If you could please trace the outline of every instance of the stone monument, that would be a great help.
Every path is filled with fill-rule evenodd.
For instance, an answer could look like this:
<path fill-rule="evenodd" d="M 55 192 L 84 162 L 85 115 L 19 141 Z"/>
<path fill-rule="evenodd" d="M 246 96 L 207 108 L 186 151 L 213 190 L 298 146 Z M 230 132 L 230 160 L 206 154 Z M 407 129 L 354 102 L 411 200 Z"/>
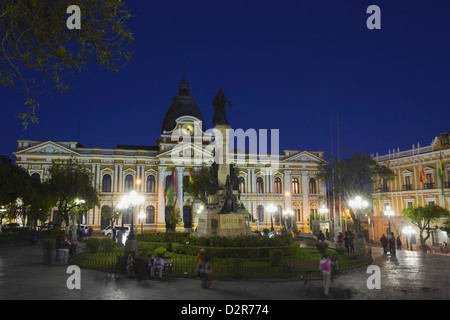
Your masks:
<path fill-rule="evenodd" d="M 213 102 L 214 110 L 214 116 L 213 123 L 216 133 L 216 139 L 215 160 L 209 168 L 209 173 L 208 202 L 204 211 L 199 215 L 197 232 L 201 236 L 209 236 L 216 235 L 229 237 L 233 237 L 250 234 L 251 228 L 249 223 L 250 215 L 240 202 L 240 198 L 238 189 L 239 183 L 234 166 L 227 160 L 229 148 L 229 133 L 231 127 L 226 118 L 225 111 L 225 103 L 231 104 L 224 96 L 222 89 L 220 89 Z M 217 136 L 221 138 L 217 140 Z"/>

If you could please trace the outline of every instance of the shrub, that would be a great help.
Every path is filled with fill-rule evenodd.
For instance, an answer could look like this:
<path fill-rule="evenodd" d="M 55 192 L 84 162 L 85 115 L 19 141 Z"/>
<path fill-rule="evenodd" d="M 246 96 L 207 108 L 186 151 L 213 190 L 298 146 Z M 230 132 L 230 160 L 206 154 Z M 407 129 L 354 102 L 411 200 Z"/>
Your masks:
<path fill-rule="evenodd" d="M 342 254 L 347 250 L 343 247 L 336 247 L 336 249 L 335 249 L 338 254 Z"/>
<path fill-rule="evenodd" d="M 97 238 L 89 238 L 86 242 L 86 246 L 89 252 L 98 252 L 98 251 L 100 247 L 100 240 Z"/>
<path fill-rule="evenodd" d="M 101 241 L 101 246 L 103 250 L 104 251 L 109 252 L 113 249 L 115 245 L 114 241 L 110 238 L 103 238 Z"/>
<path fill-rule="evenodd" d="M 316 244 L 316 248 L 318 249 L 319 253 L 323 254 L 327 251 L 329 244 L 325 242 L 320 242 Z"/>
<path fill-rule="evenodd" d="M 155 249 L 155 255 L 158 257 L 162 257 L 160 258 L 164 257 L 164 255 L 166 252 L 167 251 L 166 248 L 162 247 L 158 247 L 160 248 Z"/>
<path fill-rule="evenodd" d="M 274 249 L 276 250 L 272 250 L 270 256 L 272 266 L 279 266 L 284 255 L 284 251 L 280 249 Z"/>
<path fill-rule="evenodd" d="M 259 256 L 259 249 L 257 248 L 249 248 L 247 252 L 248 254 L 248 258 L 249 256 L 250 260 L 255 261 Z"/>

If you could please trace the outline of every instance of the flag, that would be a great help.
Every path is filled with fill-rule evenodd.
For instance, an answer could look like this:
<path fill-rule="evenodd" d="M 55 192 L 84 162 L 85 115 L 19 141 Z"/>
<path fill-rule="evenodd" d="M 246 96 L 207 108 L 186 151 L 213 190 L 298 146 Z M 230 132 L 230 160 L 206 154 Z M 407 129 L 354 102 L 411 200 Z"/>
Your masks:
<path fill-rule="evenodd" d="M 168 204 L 172 204 L 173 202 L 175 190 L 175 174 L 174 169 L 172 169 L 172 173 L 170 179 L 169 184 L 166 191 L 166 195 L 168 203 Z"/>
<path fill-rule="evenodd" d="M 192 183 L 193 183 L 193 178 L 192 169 L 190 169 L 189 182 Z"/>
<path fill-rule="evenodd" d="M 420 171 L 419 173 L 420 177 L 420 181 L 423 185 L 425 182 L 425 175 L 423 171 L 422 165 L 420 165 Z"/>
<path fill-rule="evenodd" d="M 441 190 L 443 196 L 444 194 L 444 171 L 442 159 L 442 155 L 440 152 L 439 168 L 438 172 L 438 176 L 441 182 Z"/>

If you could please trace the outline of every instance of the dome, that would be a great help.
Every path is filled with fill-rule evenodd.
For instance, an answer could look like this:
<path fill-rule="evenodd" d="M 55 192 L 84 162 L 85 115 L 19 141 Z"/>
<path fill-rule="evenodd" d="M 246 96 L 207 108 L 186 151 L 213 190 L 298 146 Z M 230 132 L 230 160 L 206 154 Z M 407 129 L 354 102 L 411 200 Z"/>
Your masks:
<path fill-rule="evenodd" d="M 194 96 L 189 95 L 189 83 L 184 77 L 180 82 L 178 90 L 178 96 L 173 97 L 171 105 L 164 118 L 162 126 L 161 133 L 168 132 L 172 131 L 176 125 L 176 119 L 182 116 L 192 116 L 203 122 L 202 123 L 202 130 L 205 131 L 205 126 L 204 122 L 203 117 L 200 110 L 196 104 Z"/>

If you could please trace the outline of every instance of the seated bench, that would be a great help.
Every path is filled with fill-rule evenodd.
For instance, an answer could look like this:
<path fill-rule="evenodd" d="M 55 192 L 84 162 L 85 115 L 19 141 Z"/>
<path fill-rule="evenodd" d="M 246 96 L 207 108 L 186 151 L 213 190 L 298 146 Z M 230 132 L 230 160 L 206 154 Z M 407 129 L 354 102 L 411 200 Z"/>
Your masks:
<path fill-rule="evenodd" d="M 300 279 L 305 281 L 305 285 L 309 280 L 316 279 L 320 279 L 321 272 L 319 269 L 319 261 L 286 261 L 288 274 L 289 272 L 293 278 L 299 277 Z"/>

